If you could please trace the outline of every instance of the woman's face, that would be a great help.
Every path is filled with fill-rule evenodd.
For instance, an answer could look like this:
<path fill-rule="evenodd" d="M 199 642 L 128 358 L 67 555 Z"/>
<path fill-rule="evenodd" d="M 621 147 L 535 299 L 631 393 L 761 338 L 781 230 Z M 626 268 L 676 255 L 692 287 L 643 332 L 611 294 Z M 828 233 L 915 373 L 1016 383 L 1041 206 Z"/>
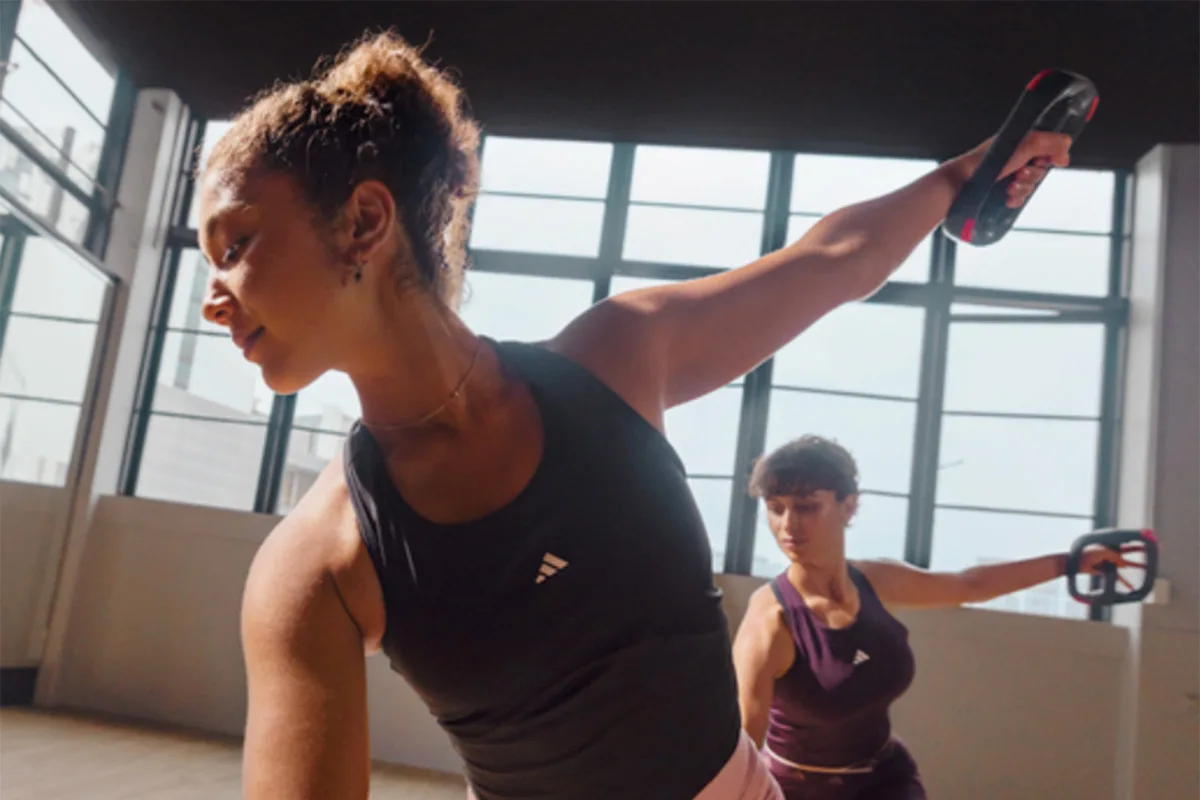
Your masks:
<path fill-rule="evenodd" d="M 805 496 L 789 495 L 776 495 L 765 498 L 768 525 L 780 548 L 789 559 L 794 562 L 821 561 L 831 556 L 844 554 L 844 531 L 857 508 L 857 495 L 851 495 L 840 501 L 832 490 L 817 490 Z"/>
<path fill-rule="evenodd" d="M 332 368 L 338 368 L 363 330 L 364 295 L 361 285 L 353 278 L 358 267 L 346 254 L 352 242 L 341 242 L 333 230 L 319 228 L 317 218 L 294 179 L 285 174 L 218 169 L 206 171 L 200 186 L 200 245 L 212 265 L 203 314 L 209 321 L 229 327 L 234 341 L 248 360 L 260 366 L 265 383 L 278 393 L 289 394 L 303 388 Z"/>

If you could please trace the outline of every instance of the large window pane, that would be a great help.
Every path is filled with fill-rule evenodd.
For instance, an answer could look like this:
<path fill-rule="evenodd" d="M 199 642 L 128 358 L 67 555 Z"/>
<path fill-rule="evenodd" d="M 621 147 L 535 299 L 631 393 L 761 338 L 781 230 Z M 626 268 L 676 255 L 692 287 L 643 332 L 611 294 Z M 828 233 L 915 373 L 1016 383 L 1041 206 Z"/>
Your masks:
<path fill-rule="evenodd" d="M 903 560 L 907 522 L 908 500 L 903 498 L 865 494 L 859 497 L 859 510 L 845 534 L 845 549 L 849 559 L 872 559 L 885 558 Z M 789 561 L 779 549 L 769 528 L 765 510 L 760 503 L 755 538 L 752 574 L 761 577 L 772 577 L 785 571 Z"/>
<path fill-rule="evenodd" d="M 571 321 L 591 305 L 594 289 L 591 281 L 479 272 L 468 273 L 466 290 L 460 314 L 468 326 L 478 333 L 500 340 L 541 341 L 554 337 Z"/>
<path fill-rule="evenodd" d="M 35 396 L 45 398 L 81 402 L 85 394 L 97 329 L 95 324 L 52 321 L 13 316 L 8 319 L 3 351 L 0 355 L 0 393 Z"/>
<path fill-rule="evenodd" d="M 555 195 L 601 199 L 606 198 L 613 147 L 610 143 L 564 141 L 488 136 L 485 141 L 482 154 L 481 188 L 483 192 Z"/>
<path fill-rule="evenodd" d="M 762 243 L 763 213 L 634 205 L 629 208 L 623 254 L 625 260 L 723 268 L 739 267 L 760 257 Z"/>
<path fill-rule="evenodd" d="M 999 563 L 1067 551 L 1074 540 L 1092 528 L 1091 521 L 1014 514 L 939 509 L 935 512 L 930 569 L 938 571 L 957 571 L 984 564 Z M 1086 618 L 1086 607 L 1070 598 L 1064 579 L 1054 581 L 979 605 L 989 608 L 1047 615 Z"/>
<path fill-rule="evenodd" d="M 950 333 L 944 405 L 947 410 L 1097 416 L 1099 411 L 1103 365 L 1104 330 L 1101 326 L 1032 323 L 954 323 Z"/>
<path fill-rule="evenodd" d="M 718 572 L 723 570 L 728 529 L 732 486 L 732 479 L 690 478 L 688 482 L 699 509 L 707 531 L 713 555 L 713 569 Z"/>
<path fill-rule="evenodd" d="M 733 472 L 742 398 L 742 387 L 724 387 L 683 405 L 672 408 L 666 413 L 665 426 L 667 437 L 680 456 L 689 474 L 731 476 Z"/>
<path fill-rule="evenodd" d="M 923 330 L 923 310 L 919 308 L 855 302 L 832 311 L 778 351 L 773 366 L 772 381 L 775 386 L 790 386 L 915 398 L 918 388 Z"/>
<path fill-rule="evenodd" d="M 1018 221 L 1020 227 L 1108 233 L 1112 230 L 1115 177 L 1113 172 L 1070 169 L 1052 171 L 1029 201 Z"/>
<path fill-rule="evenodd" d="M 770 158 L 766 152 L 642 145 L 636 150 L 630 199 L 635 203 L 656 203 L 761 210 L 765 207 Z"/>
<path fill-rule="evenodd" d="M 136 490 L 138 496 L 178 502 L 243 510 L 252 510 L 262 460 L 266 429 L 266 425 L 184 419 L 167 416 L 151 415 L 147 431 Z"/>
<path fill-rule="evenodd" d="M 0 479 L 57 486 L 65 485 L 69 472 L 80 408 L 76 405 L 60 404 L 29 400 L 18 400 L 0 396 Z"/>
<path fill-rule="evenodd" d="M 901 188 L 923 176 L 936 166 L 936 162 L 922 160 L 806 154 L 798 154 L 795 158 L 790 210 L 797 213 L 825 214 L 848 205 L 875 198 Z"/>
<path fill-rule="evenodd" d="M 90 268 L 82 265 L 74 254 L 49 238 L 32 235 L 24 240 L 20 269 L 12 300 L 11 310 L 15 313 L 39 314 L 98 321 L 101 315 L 107 284 L 106 279 Z"/>
<path fill-rule="evenodd" d="M 274 395 L 262 379 L 260 368 L 245 359 L 242 353 L 224 336 L 219 337 L 197 333 L 169 332 L 165 335 L 153 407 L 157 411 L 241 420 L 267 419 Z"/>
<path fill-rule="evenodd" d="M 766 445 L 767 452 L 805 434 L 815 434 L 836 440 L 849 450 L 859 465 L 860 488 L 877 491 L 907 493 L 909 489 L 916 404 L 912 402 L 868 399 L 774 389 L 771 393 Z"/>
<path fill-rule="evenodd" d="M 361 414 L 361 405 L 353 384 L 346 373 L 331 371 L 326 373 L 297 394 L 292 426 L 346 433 Z"/>
<path fill-rule="evenodd" d="M 107 120 L 115 85 L 114 78 L 74 35 L 66 25 L 44 0 L 22 0 L 15 32 L 74 92 L 97 118 Z M 6 79 L 4 89 L 6 94 L 13 72 Z"/>
<path fill-rule="evenodd" d="M 95 177 L 105 133 L 103 127 L 32 54 L 20 41 L 14 43 L 10 57 L 11 65 L 3 85 L 3 101 L 0 105 L 0 117 L 11 124 L 24 138 L 65 170 L 72 164 L 87 178 Z"/>
<path fill-rule="evenodd" d="M 1102 296 L 1107 293 L 1111 243 L 1107 236 L 1037 233 L 1014 230 L 998 243 L 985 247 L 959 246 L 956 251 L 955 280 L 958 285 L 1000 289 Z"/>
<path fill-rule="evenodd" d="M 1092 515 L 1099 422 L 947 416 L 942 421 L 937 498 L 938 504 L 1087 515 Z"/>
<path fill-rule="evenodd" d="M 297 398 L 276 509 L 278 513 L 286 513 L 296 505 L 324 467 L 338 452 L 351 426 L 361 416 L 361 406 L 353 385 L 346 373 L 330 371 L 300 391 Z"/>
<path fill-rule="evenodd" d="M 470 243 L 472 248 L 589 257 L 594 257 L 598 254 L 604 209 L 603 201 L 561 200 L 521 197 L 481 195 L 475 206 Z"/>
<path fill-rule="evenodd" d="M 923 239 L 894 273 L 890 276 L 889 280 L 923 283 L 928 281 L 932 252 L 932 238 Z M 803 237 L 819 220 L 820 216 L 802 215 L 791 215 L 788 222 L 787 243 L 792 243 Z"/>

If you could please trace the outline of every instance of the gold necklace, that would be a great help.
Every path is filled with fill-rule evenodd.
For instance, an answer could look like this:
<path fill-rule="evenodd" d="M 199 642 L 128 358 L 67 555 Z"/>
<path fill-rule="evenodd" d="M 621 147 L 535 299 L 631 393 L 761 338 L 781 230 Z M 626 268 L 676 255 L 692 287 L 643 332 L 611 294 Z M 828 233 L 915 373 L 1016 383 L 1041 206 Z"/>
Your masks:
<path fill-rule="evenodd" d="M 449 404 L 461 394 L 477 363 L 482 346 L 482 336 L 477 341 L 471 361 L 456 386 L 446 399 L 436 408 L 415 421 L 381 425 L 369 422 L 363 418 L 363 423 L 369 430 L 396 430 L 412 428 L 421 426 L 433 419 L 447 408 Z"/>

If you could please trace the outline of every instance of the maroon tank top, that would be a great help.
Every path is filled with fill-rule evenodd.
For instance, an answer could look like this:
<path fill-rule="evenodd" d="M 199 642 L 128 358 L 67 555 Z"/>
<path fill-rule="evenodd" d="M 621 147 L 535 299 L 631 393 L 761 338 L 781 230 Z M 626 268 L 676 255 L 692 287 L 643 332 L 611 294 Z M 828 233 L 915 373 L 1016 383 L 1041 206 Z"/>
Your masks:
<path fill-rule="evenodd" d="M 889 705 L 906 691 L 914 676 L 915 664 L 906 627 L 885 609 L 865 575 L 849 564 L 849 574 L 859 592 L 861 606 L 854 623 L 843 629 L 831 629 L 814 616 L 785 573 L 772 580 L 771 587 L 784 612 L 795 647 L 795 659 L 789 671 L 776 681 L 766 744 L 776 755 L 803 765 L 829 767 L 849 766 L 869 760 L 887 743 L 891 735 Z"/>

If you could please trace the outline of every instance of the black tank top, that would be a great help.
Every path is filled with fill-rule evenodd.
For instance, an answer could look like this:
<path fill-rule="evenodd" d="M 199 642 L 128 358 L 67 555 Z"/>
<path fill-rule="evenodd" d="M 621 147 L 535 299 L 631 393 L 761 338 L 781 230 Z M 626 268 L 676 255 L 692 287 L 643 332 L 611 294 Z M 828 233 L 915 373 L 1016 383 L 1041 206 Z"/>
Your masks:
<path fill-rule="evenodd" d="M 483 519 L 463 524 L 435 524 L 414 513 L 391 482 L 379 447 L 365 427 L 355 425 L 346 447 L 346 476 L 362 536 L 381 583 L 388 617 L 383 647 L 392 665 L 420 694 L 465 760 L 467 777 L 481 800 L 544 798 L 683 800 L 694 797 L 722 768 L 736 747 L 741 727 L 727 623 L 713 579 L 710 547 L 680 459 L 662 435 L 604 384 L 571 360 L 534 345 L 491 342 L 505 370 L 527 383 L 539 409 L 544 432 L 544 453 L 531 481 L 512 503 Z"/>

